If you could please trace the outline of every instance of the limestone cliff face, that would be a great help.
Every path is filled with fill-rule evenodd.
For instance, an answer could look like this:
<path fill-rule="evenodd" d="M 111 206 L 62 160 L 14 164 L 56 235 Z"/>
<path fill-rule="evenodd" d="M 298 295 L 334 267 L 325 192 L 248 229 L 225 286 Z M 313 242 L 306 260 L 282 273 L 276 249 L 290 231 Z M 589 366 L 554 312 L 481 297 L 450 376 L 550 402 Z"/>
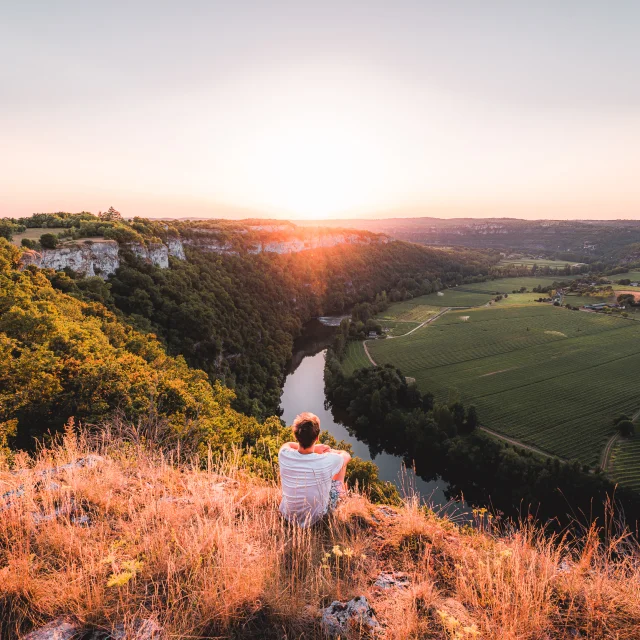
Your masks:
<path fill-rule="evenodd" d="M 120 247 L 116 241 L 103 239 L 87 240 L 64 243 L 54 249 L 45 249 L 40 253 L 33 251 L 25 251 L 21 258 L 21 269 L 31 264 L 41 268 L 51 268 L 58 271 L 68 268 L 84 276 L 98 276 L 105 278 L 114 273 L 120 265 Z M 169 241 L 169 246 L 162 243 L 152 243 L 148 245 L 130 244 L 123 246 L 139 257 L 161 268 L 169 268 L 169 254 L 180 259 L 185 259 L 184 250 L 181 241 L 176 239 Z"/>
<path fill-rule="evenodd" d="M 333 233 L 331 234 L 320 234 L 308 236 L 304 239 L 293 239 L 288 241 L 274 242 L 265 242 L 261 243 L 260 247 L 256 247 L 249 252 L 255 253 L 266 252 L 273 252 L 281 254 L 286 253 L 293 253 L 308 250 L 333 247 L 342 244 L 360 244 L 385 243 L 390 240 L 384 236 L 373 238 L 354 233 Z"/>
<path fill-rule="evenodd" d="M 175 257 L 182 260 L 186 260 L 186 258 L 183 243 L 180 239 L 176 238 L 171 238 L 167 240 L 168 251 L 170 256 Z"/>
<path fill-rule="evenodd" d="M 169 252 L 168 247 L 162 243 L 151 243 L 147 245 L 143 245 L 131 243 L 125 246 L 133 253 L 140 258 L 153 264 L 161 268 L 168 268 L 169 264 L 168 260 Z"/>
<path fill-rule="evenodd" d="M 293 238 L 286 240 L 266 240 L 258 241 L 246 249 L 249 254 L 258 254 L 264 252 L 286 254 L 316 249 L 333 247 L 342 244 L 361 244 L 384 243 L 390 242 L 388 236 L 364 236 L 358 233 L 341 232 L 337 233 L 306 234 L 304 238 Z M 206 251 L 223 254 L 239 254 L 230 242 L 203 235 L 197 238 L 185 239 L 183 244 L 193 246 Z"/>
<path fill-rule="evenodd" d="M 239 253 L 233 249 L 231 243 L 224 241 L 219 241 L 214 238 L 200 237 L 202 238 L 188 239 L 183 240 L 184 245 L 196 247 L 202 250 L 215 253 L 224 254 L 232 254 L 236 255 Z"/>
<path fill-rule="evenodd" d="M 105 278 L 116 270 L 120 264 L 119 257 L 119 248 L 117 242 L 110 240 L 101 240 L 97 241 L 85 240 L 80 242 L 66 243 L 54 249 L 45 249 L 40 253 L 33 251 L 27 251 L 22 255 L 21 264 L 23 268 L 32 263 L 41 268 L 51 268 L 57 271 L 69 268 L 76 272 L 86 276 L 93 276 L 98 275 Z"/>

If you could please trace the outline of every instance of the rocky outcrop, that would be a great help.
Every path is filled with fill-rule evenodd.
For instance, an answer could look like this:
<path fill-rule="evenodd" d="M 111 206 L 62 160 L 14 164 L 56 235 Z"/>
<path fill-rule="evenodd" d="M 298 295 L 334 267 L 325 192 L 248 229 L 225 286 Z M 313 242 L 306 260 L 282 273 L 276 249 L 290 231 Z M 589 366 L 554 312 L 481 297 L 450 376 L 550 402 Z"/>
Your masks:
<path fill-rule="evenodd" d="M 162 243 L 150 243 L 146 245 L 132 243 L 125 246 L 134 254 L 134 255 L 161 268 L 169 268 L 169 250 L 167 246 Z"/>
<path fill-rule="evenodd" d="M 408 575 L 403 572 L 393 572 L 387 573 L 383 572 L 378 577 L 374 583 L 375 586 L 383 590 L 392 589 L 392 588 L 405 589 L 410 585 L 410 580 Z"/>
<path fill-rule="evenodd" d="M 206 238 L 185 239 L 182 244 L 184 245 L 196 247 L 204 251 L 222 254 L 231 254 L 236 255 L 239 253 L 233 249 L 231 243 L 224 241 L 219 241 L 213 238 Z"/>
<path fill-rule="evenodd" d="M 51 268 L 57 271 L 68 268 L 85 276 L 93 276 L 98 275 L 105 277 L 114 272 L 119 265 L 118 243 L 112 240 L 90 240 L 65 243 L 54 249 L 45 249 L 40 253 L 33 251 L 26 251 L 21 258 L 22 269 L 31 264 L 41 268 Z"/>
<path fill-rule="evenodd" d="M 260 246 L 250 251 L 251 253 L 270 252 L 282 254 L 300 252 L 300 251 L 334 247 L 341 244 L 368 244 L 381 242 L 383 243 L 388 242 L 388 237 L 370 237 L 355 233 L 334 233 L 330 234 L 320 234 L 308 236 L 303 239 L 294 239 L 286 241 L 280 241 L 262 242 Z"/>
<path fill-rule="evenodd" d="M 187 260 L 186 259 L 183 243 L 179 238 L 171 238 L 167 240 L 168 251 L 170 256 L 183 260 Z"/>
<path fill-rule="evenodd" d="M 354 633 L 360 636 L 371 636 L 380 628 L 374 612 L 370 606 L 366 597 L 358 596 L 347 602 L 334 601 L 326 608 L 322 610 L 322 626 L 325 633 L 330 637 L 351 637 Z"/>
<path fill-rule="evenodd" d="M 76 623 L 70 622 L 63 618 L 58 618 L 24 636 L 21 640 L 67 640 L 83 638 L 83 640 L 165 640 L 167 636 L 161 626 L 154 619 L 135 619 L 126 623 L 118 623 L 110 632 L 102 630 L 88 631 Z"/>
<path fill-rule="evenodd" d="M 69 622 L 62 618 L 54 620 L 42 627 L 24 636 L 21 640 L 70 640 L 78 635 L 80 628 L 78 625 Z"/>
<path fill-rule="evenodd" d="M 43 249 L 40 253 L 32 250 L 25 251 L 20 258 L 20 268 L 23 269 L 30 265 L 34 265 L 40 268 L 49 268 L 59 271 L 68 268 L 85 277 L 98 276 L 105 278 L 114 273 L 120 265 L 120 249 L 127 249 L 139 257 L 161 268 L 169 268 L 169 255 L 184 260 L 185 256 L 183 244 L 179 239 L 170 239 L 166 245 L 162 243 L 150 243 L 146 245 L 131 243 L 121 247 L 115 240 L 95 239 L 89 239 L 63 243 L 54 249 Z"/>

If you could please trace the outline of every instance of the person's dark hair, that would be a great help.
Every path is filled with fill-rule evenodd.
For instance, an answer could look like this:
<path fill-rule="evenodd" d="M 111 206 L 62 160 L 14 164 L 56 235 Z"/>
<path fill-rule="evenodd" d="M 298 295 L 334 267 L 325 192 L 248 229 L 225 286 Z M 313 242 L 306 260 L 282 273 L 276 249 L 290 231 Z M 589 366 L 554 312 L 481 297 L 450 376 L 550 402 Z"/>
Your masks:
<path fill-rule="evenodd" d="M 296 439 L 302 448 L 307 449 L 315 442 L 319 435 L 320 431 L 320 420 L 314 413 L 305 412 L 296 417 L 292 425 L 293 432 Z"/>

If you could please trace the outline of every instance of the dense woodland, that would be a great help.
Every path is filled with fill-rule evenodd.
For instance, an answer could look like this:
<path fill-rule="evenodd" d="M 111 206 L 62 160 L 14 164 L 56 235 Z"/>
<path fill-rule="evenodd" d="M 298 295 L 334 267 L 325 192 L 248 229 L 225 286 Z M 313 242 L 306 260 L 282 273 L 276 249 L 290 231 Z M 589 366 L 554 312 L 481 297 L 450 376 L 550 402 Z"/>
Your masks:
<path fill-rule="evenodd" d="M 77 278 L 74 273 L 47 273 L 53 286 L 73 296 L 102 303 L 142 332 L 154 332 L 172 355 L 183 355 L 189 365 L 206 371 L 211 381 L 218 380 L 235 391 L 234 407 L 248 414 L 263 418 L 277 412 L 286 363 L 291 356 L 293 339 L 300 334 L 303 324 L 314 316 L 342 312 L 358 302 L 372 300 L 384 290 L 394 300 L 405 299 L 488 273 L 498 256 L 475 251 L 453 252 L 430 249 L 402 242 L 344 245 L 289 254 L 248 252 L 265 232 L 251 230 L 240 223 L 227 221 L 153 221 L 136 218 L 129 223 L 111 215 L 97 217 L 82 213 L 33 217 L 50 228 L 65 225 L 60 237 L 106 237 L 120 241 L 123 260 L 120 269 L 104 284 L 98 279 Z M 170 270 L 160 269 L 135 257 L 126 247 L 130 241 L 157 242 L 179 237 L 196 240 L 196 245 L 187 248 L 187 261 L 172 260 Z M 231 253 L 218 254 L 197 246 L 198 239 L 228 245 Z M 298 236 L 300 231 L 288 236 L 289 222 L 274 235 L 279 240 Z M 33 219 L 15 221 L 22 224 Z"/>
<path fill-rule="evenodd" d="M 32 448 L 34 440 L 55 432 L 69 420 L 98 426 L 105 421 L 114 422 L 142 437 L 181 445 L 184 451 L 221 452 L 235 446 L 245 451 L 245 465 L 272 476 L 276 449 L 290 434 L 274 415 L 278 408 L 284 371 L 295 339 L 310 316 L 343 311 L 358 302 L 378 299 L 386 289 L 395 300 L 410 297 L 487 272 L 495 258 L 475 251 L 462 256 L 399 242 L 350 245 L 283 255 L 242 251 L 250 242 L 235 223 L 195 225 L 234 243 L 237 252 L 221 255 L 193 247 L 187 249 L 187 261 L 172 259 L 170 269 L 160 269 L 135 257 L 126 247 L 133 241 L 157 242 L 184 236 L 188 223 L 167 224 L 137 219 L 129 223 L 110 213 L 99 218 L 86 213 L 39 216 L 10 224 L 55 230 L 55 238 L 109 237 L 121 243 L 122 266 L 108 279 L 79 277 L 73 272 L 30 267 L 19 271 L 20 249 L 0 240 L 0 447 Z M 350 481 L 375 489 L 382 500 L 398 499 L 392 486 L 378 481 L 375 465 L 357 460 L 350 468 Z"/>
<path fill-rule="evenodd" d="M 78 299 L 60 291 L 60 287 L 71 288 L 76 294 L 75 284 L 64 274 L 55 274 L 31 267 L 18 271 L 19 250 L 0 239 L 0 461 L 11 458 L 16 448 L 33 449 L 34 438 L 45 441 L 65 424 L 79 424 L 99 430 L 107 422 L 111 431 L 136 441 L 152 440 L 160 447 L 178 448 L 186 458 L 197 453 L 204 459 L 237 449 L 241 466 L 270 479 L 277 473 L 277 452 L 282 443 L 291 439 L 291 433 L 276 416 L 261 421 L 232 409 L 235 393 L 218 381 L 211 383 L 203 371 L 190 367 L 182 356 L 170 357 L 154 334 L 139 332 L 99 302 Z M 355 458 L 346 480 L 371 491 L 376 499 L 393 502 L 398 499 L 393 485 L 378 480 L 376 466 Z M 324 433 L 323 440 L 339 448 L 349 448 Z M 96 289 L 90 286 L 81 291 L 83 298 Z M 100 284 L 97 277 L 84 285 Z M 101 291 L 109 291 L 103 282 Z"/>

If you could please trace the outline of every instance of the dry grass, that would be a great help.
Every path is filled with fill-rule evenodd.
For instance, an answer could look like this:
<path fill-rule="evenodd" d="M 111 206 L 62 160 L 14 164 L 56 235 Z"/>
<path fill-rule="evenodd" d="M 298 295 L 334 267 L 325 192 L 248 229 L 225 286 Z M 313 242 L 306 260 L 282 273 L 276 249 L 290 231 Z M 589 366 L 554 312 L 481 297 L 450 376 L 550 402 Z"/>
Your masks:
<path fill-rule="evenodd" d="M 458 526 L 439 518 L 409 499 L 402 508 L 376 507 L 361 495 L 352 495 L 329 522 L 309 530 L 290 528 L 278 517 L 279 488 L 242 473 L 231 459 L 216 466 L 174 462 L 148 447 L 119 442 L 89 444 L 68 434 L 63 444 L 40 452 L 36 459 L 18 457 L 12 470 L 0 470 L 2 492 L 22 485 L 25 494 L 11 499 L 0 520 L 0 637 L 8 639 L 62 614 L 91 627 L 109 629 L 117 623 L 152 617 L 163 625 L 171 638 L 322 638 L 319 610 L 335 599 L 345 600 L 363 594 L 371 601 L 387 638 L 497 639 L 596 638 L 636 639 L 640 637 L 640 566 L 635 548 L 622 538 L 603 546 L 595 530 L 573 543 L 546 538 L 533 528 L 524 527 L 508 535 Z M 381 571 L 404 571 L 410 575 L 410 588 L 381 591 L 372 584 Z M 91 454 L 102 456 L 98 464 L 44 477 L 38 473 Z M 88 526 L 77 519 L 84 515 L 91 520 Z"/>

